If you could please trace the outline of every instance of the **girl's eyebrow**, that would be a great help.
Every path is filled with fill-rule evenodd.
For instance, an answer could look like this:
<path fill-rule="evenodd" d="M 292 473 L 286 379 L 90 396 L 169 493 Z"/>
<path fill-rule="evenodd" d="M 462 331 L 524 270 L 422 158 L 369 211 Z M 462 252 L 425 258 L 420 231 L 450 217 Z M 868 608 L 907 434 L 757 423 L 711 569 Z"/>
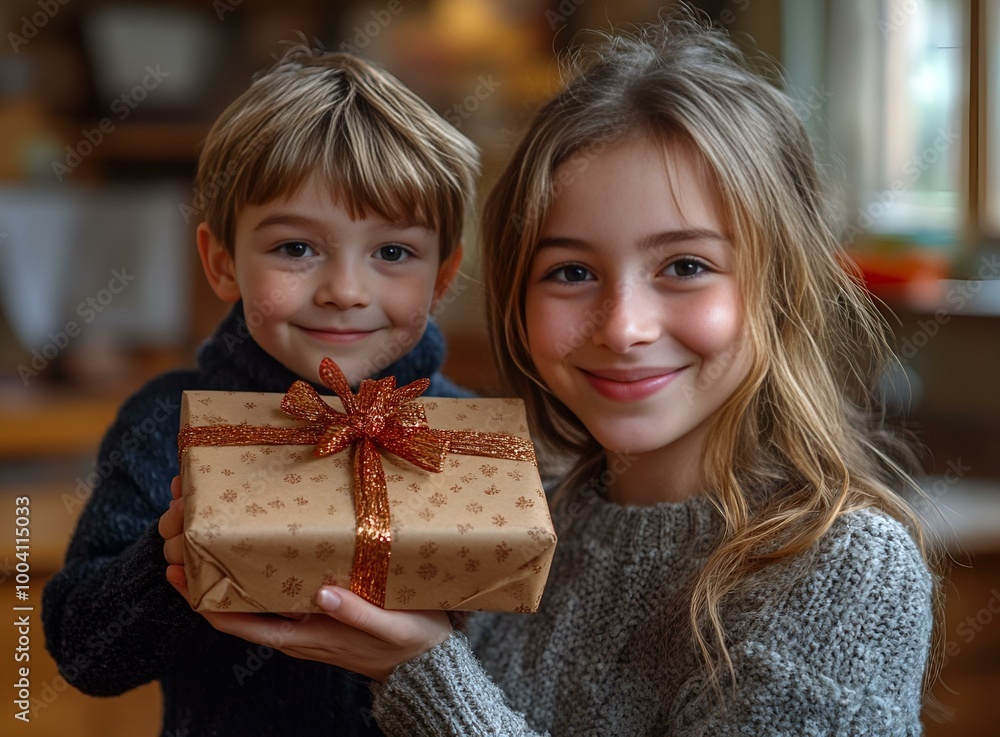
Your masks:
<path fill-rule="evenodd" d="M 639 241 L 640 250 L 649 250 L 656 247 L 682 242 L 699 241 L 716 241 L 726 244 L 730 243 L 728 238 L 714 230 L 703 228 L 686 228 L 655 233 L 644 237 Z M 559 247 L 589 251 L 597 249 L 594 244 L 584 239 L 569 237 L 553 236 L 540 239 L 535 249 Z"/>

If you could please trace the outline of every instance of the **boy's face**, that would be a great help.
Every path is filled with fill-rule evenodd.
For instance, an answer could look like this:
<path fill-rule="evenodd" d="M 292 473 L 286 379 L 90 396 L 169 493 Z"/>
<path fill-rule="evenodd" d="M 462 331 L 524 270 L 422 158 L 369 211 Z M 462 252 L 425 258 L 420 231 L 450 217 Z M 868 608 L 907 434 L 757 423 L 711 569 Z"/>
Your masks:
<path fill-rule="evenodd" d="M 460 247 L 442 265 L 437 234 L 422 227 L 388 222 L 373 214 L 354 221 L 317 178 L 312 177 L 294 195 L 243 209 L 236 221 L 234 255 L 230 255 L 203 222 L 198 231 L 199 251 L 209 280 L 218 296 L 229 303 L 242 298 L 250 334 L 264 350 L 301 377 L 318 382 L 318 367 L 323 356 L 335 359 L 353 387 L 412 350 L 423 335 L 432 304 L 450 285 L 462 256 Z"/>

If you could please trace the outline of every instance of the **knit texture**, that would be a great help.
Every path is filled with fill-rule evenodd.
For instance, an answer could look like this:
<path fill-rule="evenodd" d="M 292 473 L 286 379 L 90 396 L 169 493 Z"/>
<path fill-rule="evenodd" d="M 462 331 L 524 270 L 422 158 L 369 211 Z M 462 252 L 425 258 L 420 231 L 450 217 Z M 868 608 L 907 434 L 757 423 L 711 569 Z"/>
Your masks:
<path fill-rule="evenodd" d="M 875 511 L 857 511 L 840 518 L 810 552 L 765 569 L 744 592 L 726 598 L 722 611 L 736 683 L 724 679 L 721 699 L 712 689 L 697 656 L 688 621 L 691 584 L 722 535 L 720 520 L 706 498 L 645 507 L 615 505 L 588 491 L 554 515 L 560 537 L 541 609 L 535 615 L 479 614 L 469 619 L 468 639 L 458 634 L 425 654 L 397 668 L 383 685 L 375 685 L 374 717 L 387 735 L 553 735 L 672 735 L 689 737 L 714 735 L 919 735 L 922 678 L 928 654 L 932 624 L 931 577 L 911 537 L 899 523 Z"/>
<path fill-rule="evenodd" d="M 158 519 L 170 504 L 170 481 L 177 473 L 177 437 L 181 394 L 185 389 L 284 392 L 298 377 L 260 348 L 249 335 L 239 303 L 199 352 L 197 369 L 170 372 L 153 380 L 126 402 L 102 442 L 95 468 L 99 479 L 83 511 L 66 556 L 65 567 L 44 588 L 42 613 L 46 644 L 66 680 L 89 695 L 114 696 L 155 679 L 161 682 L 164 699 L 163 732 L 166 737 L 316 735 L 380 735 L 371 717 L 368 680 L 324 664 L 288 657 L 277 651 L 217 632 L 166 582 L 163 540 L 157 531 Z M 439 330 L 431 323 L 415 349 L 382 372 L 403 384 L 421 377 L 432 378 L 428 396 L 471 396 L 438 373 L 444 354 L 444 342 Z M 325 387 L 315 386 L 323 394 L 331 394 Z"/>

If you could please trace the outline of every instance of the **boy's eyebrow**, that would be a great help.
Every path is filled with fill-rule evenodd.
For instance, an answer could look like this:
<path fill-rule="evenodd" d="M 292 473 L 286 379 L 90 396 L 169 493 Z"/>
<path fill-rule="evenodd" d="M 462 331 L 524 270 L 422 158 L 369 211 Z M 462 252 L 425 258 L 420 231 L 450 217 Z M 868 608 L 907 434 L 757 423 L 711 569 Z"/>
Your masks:
<path fill-rule="evenodd" d="M 729 245 L 729 239 L 723 235 L 711 229 L 699 228 L 682 229 L 658 232 L 645 237 L 638 243 L 641 250 L 648 250 L 659 246 L 682 242 L 703 240 L 718 241 Z M 555 236 L 540 239 L 536 247 L 538 249 L 549 247 L 564 247 L 590 251 L 595 250 L 595 246 L 587 240 L 576 238 Z"/>
<path fill-rule="evenodd" d="M 274 213 L 265 217 L 253 228 L 254 232 L 259 231 L 271 226 L 280 225 L 305 226 L 313 224 L 317 222 L 306 216 L 287 213 Z"/>
<path fill-rule="evenodd" d="M 274 213 L 265 217 L 253 227 L 253 231 L 256 232 L 272 226 L 291 226 L 304 227 L 312 225 L 319 225 L 320 221 L 309 216 L 290 213 Z M 387 221 L 386 227 L 395 230 L 405 230 L 418 229 L 432 233 L 436 232 L 429 227 L 415 223 L 392 223 Z"/>

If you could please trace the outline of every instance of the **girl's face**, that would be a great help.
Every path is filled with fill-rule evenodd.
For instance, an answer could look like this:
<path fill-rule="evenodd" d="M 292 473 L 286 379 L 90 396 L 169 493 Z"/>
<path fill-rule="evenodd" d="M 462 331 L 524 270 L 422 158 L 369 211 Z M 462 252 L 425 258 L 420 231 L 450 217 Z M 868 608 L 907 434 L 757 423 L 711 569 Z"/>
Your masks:
<path fill-rule="evenodd" d="M 681 145 L 664 148 L 649 141 L 620 143 L 589 161 L 571 158 L 554 173 L 560 189 L 551 206 L 528 275 L 525 310 L 530 354 L 543 381 L 608 451 L 638 455 L 657 454 L 665 464 L 689 463 L 700 458 L 709 421 L 748 373 L 748 359 L 740 344 L 744 323 L 733 252 L 716 194 L 696 155 Z"/>

